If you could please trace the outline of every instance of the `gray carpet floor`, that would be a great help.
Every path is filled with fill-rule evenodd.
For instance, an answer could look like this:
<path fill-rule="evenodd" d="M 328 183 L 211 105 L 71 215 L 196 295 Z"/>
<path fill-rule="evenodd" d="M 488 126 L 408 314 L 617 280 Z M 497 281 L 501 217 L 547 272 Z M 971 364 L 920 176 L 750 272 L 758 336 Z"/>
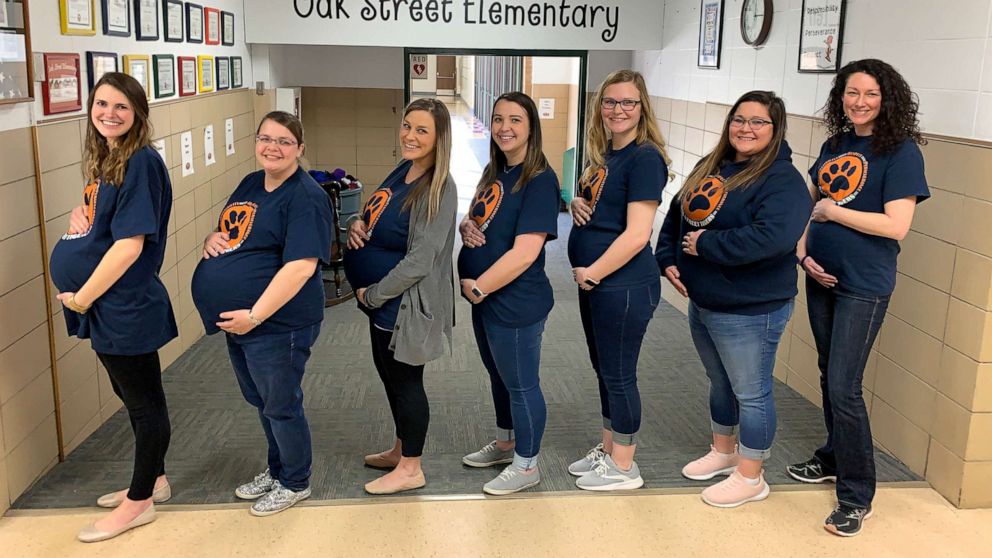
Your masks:
<path fill-rule="evenodd" d="M 167 468 L 175 504 L 208 504 L 236 502 L 232 489 L 265 468 L 265 440 L 254 409 L 242 399 L 228 358 L 223 336 L 204 337 L 167 369 L 163 377 L 173 425 Z M 305 378 L 306 410 L 311 425 L 314 453 L 311 483 L 315 499 L 368 498 L 361 486 L 382 473 L 363 466 L 362 455 L 389 448 L 395 436 L 383 389 L 372 364 L 366 317 L 351 302 L 329 308 Z M 680 476 L 682 465 L 706 452 L 710 441 L 706 377 L 692 344 L 685 316 L 662 301 L 648 329 L 639 364 L 639 382 L 644 416 L 636 459 L 648 488 L 704 487 L 711 483 L 690 481 Z M 561 239 L 548 244 L 547 268 L 554 286 L 556 303 L 547 323 L 543 345 L 541 379 L 548 406 L 548 421 L 541 454 L 542 482 L 536 490 L 549 492 L 577 490 L 565 467 L 597 443 L 601 426 L 597 389 L 580 324 L 576 292 L 565 253 L 570 220 L 563 213 L 559 226 Z M 488 383 L 471 330 L 469 305 L 458 299 L 454 353 L 427 366 L 426 383 L 431 405 L 431 424 L 423 461 L 428 484 L 418 495 L 480 494 L 482 486 L 500 470 L 463 467 L 460 457 L 493 439 L 494 419 Z M 14 503 L 13 508 L 61 508 L 93 505 L 97 495 L 128 486 L 132 467 L 133 439 L 127 416 L 122 409 Z M 785 465 L 809 457 L 825 436 L 820 409 L 776 380 L 775 393 L 779 423 L 772 457 L 766 464 L 766 478 L 772 485 L 795 483 L 784 472 Z M 920 480 L 899 462 L 876 450 L 879 482 Z"/>

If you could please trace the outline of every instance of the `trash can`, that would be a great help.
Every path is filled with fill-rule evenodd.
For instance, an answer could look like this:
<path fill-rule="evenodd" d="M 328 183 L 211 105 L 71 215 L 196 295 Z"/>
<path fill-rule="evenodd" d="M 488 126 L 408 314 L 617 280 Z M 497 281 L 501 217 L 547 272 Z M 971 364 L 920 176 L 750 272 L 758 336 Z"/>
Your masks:
<path fill-rule="evenodd" d="M 362 188 L 360 183 L 355 182 L 350 185 L 350 187 L 341 189 L 339 194 L 340 202 L 339 215 L 340 225 L 344 231 L 339 231 L 339 241 L 343 243 L 347 243 L 347 226 L 349 218 L 361 212 Z"/>

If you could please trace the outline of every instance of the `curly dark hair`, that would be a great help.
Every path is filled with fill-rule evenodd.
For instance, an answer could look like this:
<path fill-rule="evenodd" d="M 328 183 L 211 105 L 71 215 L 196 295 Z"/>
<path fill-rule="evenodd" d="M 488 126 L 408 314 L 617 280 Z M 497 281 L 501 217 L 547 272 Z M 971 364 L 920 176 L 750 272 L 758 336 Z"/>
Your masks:
<path fill-rule="evenodd" d="M 887 63 L 876 59 L 864 59 L 851 62 L 842 67 L 835 78 L 824 109 L 824 121 L 828 128 L 832 144 L 835 148 L 839 139 L 838 134 L 850 129 L 851 125 L 845 114 L 843 104 L 845 88 L 848 80 L 853 73 L 864 73 L 870 75 L 877 81 L 881 90 L 881 106 L 873 128 L 871 147 L 878 154 L 890 152 L 905 139 L 910 138 L 916 143 L 922 145 L 927 143 L 921 134 L 917 114 L 919 107 L 918 96 L 910 90 L 909 85 L 896 69 Z"/>

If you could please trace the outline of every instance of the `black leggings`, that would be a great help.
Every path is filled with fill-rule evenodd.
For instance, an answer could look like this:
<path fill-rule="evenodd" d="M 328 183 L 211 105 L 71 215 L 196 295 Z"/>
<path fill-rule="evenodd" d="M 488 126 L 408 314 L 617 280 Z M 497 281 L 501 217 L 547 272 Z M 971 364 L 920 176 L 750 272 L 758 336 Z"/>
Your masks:
<path fill-rule="evenodd" d="M 384 386 L 396 429 L 396 436 L 401 442 L 401 452 L 403 457 L 420 457 L 423 453 L 429 421 L 429 405 L 423 382 L 424 365 L 414 366 L 396 360 L 393 350 L 388 349 L 393 332 L 381 330 L 370 321 L 370 328 L 373 360 Z"/>
<path fill-rule="evenodd" d="M 128 412 L 135 440 L 134 469 L 127 498 L 138 501 L 151 498 L 157 477 L 165 474 L 164 461 L 171 437 L 171 428 L 161 376 L 161 369 L 158 352 L 139 355 L 117 355 L 97 354 L 99 359 L 108 372 L 113 390 L 123 402 Z"/>

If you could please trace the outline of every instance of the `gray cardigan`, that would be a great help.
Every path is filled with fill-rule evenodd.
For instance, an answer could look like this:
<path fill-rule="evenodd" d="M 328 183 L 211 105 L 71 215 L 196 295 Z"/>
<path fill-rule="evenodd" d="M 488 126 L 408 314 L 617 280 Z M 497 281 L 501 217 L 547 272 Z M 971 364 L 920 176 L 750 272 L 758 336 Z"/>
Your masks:
<path fill-rule="evenodd" d="M 454 182 L 449 175 L 445 182 L 438 213 L 432 221 L 427 221 L 427 199 L 421 199 L 412 206 L 406 255 L 380 282 L 370 285 L 365 292 L 366 305 L 371 308 L 378 308 L 390 299 L 401 296 L 401 303 L 390 345 L 397 360 L 412 365 L 422 365 L 441 356 L 445 351 L 444 336 L 450 353 L 452 345 L 452 329 L 454 321 L 454 281 L 452 261 L 457 205 L 457 190 Z"/>

